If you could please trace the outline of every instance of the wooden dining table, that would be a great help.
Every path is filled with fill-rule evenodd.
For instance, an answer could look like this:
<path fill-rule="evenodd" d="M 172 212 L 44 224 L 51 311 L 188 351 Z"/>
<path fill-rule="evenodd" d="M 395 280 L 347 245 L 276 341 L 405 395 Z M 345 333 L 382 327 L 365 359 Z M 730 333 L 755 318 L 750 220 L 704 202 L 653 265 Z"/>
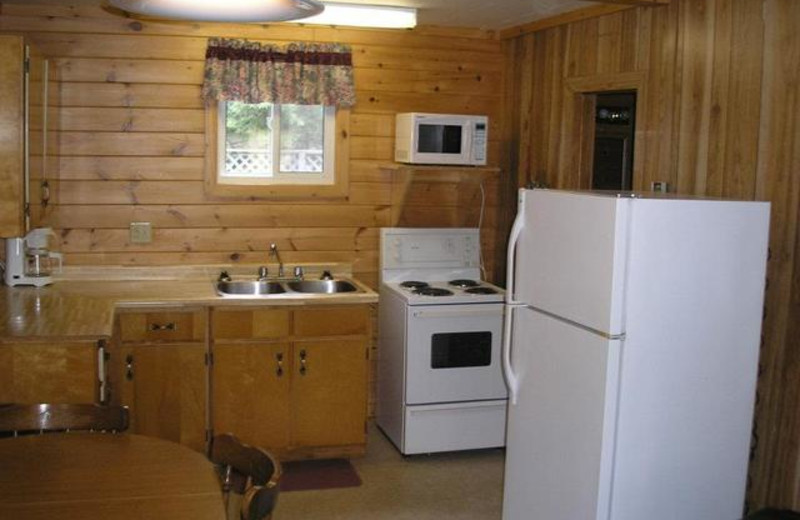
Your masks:
<path fill-rule="evenodd" d="M 0 439 L 0 519 L 129 519 L 156 520 L 160 519 L 225 520 L 225 515 L 220 486 L 212 464 L 201 454 L 178 444 L 160 439 L 129 434 L 93 433 L 59 433 Z"/>

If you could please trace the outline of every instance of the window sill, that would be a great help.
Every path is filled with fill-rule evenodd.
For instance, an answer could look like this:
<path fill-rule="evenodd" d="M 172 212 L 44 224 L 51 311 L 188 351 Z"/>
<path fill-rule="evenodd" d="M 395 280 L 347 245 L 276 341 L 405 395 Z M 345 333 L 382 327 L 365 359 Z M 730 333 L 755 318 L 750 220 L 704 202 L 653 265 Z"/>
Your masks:
<path fill-rule="evenodd" d="M 348 195 L 348 188 L 347 184 L 319 185 L 248 185 L 220 184 L 207 181 L 205 191 L 210 198 L 229 198 L 243 200 L 278 200 L 329 199 L 346 199 Z"/>

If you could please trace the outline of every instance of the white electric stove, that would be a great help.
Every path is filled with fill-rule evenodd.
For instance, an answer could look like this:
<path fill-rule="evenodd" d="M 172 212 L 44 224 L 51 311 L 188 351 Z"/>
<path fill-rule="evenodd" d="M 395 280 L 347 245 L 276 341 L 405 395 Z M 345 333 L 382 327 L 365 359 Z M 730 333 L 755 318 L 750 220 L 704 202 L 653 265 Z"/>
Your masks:
<path fill-rule="evenodd" d="M 506 389 L 501 370 L 500 350 L 503 321 L 503 290 L 480 279 L 480 242 L 478 229 L 449 229 L 385 228 L 381 231 L 381 278 L 379 322 L 377 423 L 402 453 L 409 454 L 496 447 L 504 446 L 505 432 Z"/>

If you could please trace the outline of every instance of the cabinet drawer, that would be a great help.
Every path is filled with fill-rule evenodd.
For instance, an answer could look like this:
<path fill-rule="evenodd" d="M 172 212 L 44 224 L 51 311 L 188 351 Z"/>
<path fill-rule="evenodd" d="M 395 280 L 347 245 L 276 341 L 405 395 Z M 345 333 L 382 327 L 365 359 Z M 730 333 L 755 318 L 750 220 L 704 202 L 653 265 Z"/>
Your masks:
<path fill-rule="evenodd" d="M 345 306 L 333 308 L 313 309 L 303 309 L 295 311 L 294 324 L 294 335 L 308 337 L 352 335 L 368 334 L 370 321 L 369 307 L 365 305 L 359 306 Z"/>
<path fill-rule="evenodd" d="M 205 322 L 202 311 L 180 311 L 172 312 L 134 313 L 120 315 L 120 335 L 123 342 L 172 342 L 203 341 L 205 334 Z"/>
<path fill-rule="evenodd" d="M 279 338 L 288 336 L 290 332 L 290 325 L 291 311 L 287 309 L 272 309 L 238 310 L 214 310 L 212 319 L 213 329 L 213 338 L 218 339 L 242 339 L 255 338 L 260 339 Z"/>

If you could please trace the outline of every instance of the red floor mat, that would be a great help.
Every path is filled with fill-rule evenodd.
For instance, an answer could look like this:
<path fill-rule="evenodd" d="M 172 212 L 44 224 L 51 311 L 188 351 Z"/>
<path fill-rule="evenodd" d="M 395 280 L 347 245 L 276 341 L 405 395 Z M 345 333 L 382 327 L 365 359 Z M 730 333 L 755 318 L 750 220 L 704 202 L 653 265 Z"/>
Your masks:
<path fill-rule="evenodd" d="M 361 486 L 361 479 L 349 461 L 345 459 L 328 459 L 324 460 L 292 461 L 283 463 L 283 473 L 280 483 L 281 492 L 352 487 Z"/>

